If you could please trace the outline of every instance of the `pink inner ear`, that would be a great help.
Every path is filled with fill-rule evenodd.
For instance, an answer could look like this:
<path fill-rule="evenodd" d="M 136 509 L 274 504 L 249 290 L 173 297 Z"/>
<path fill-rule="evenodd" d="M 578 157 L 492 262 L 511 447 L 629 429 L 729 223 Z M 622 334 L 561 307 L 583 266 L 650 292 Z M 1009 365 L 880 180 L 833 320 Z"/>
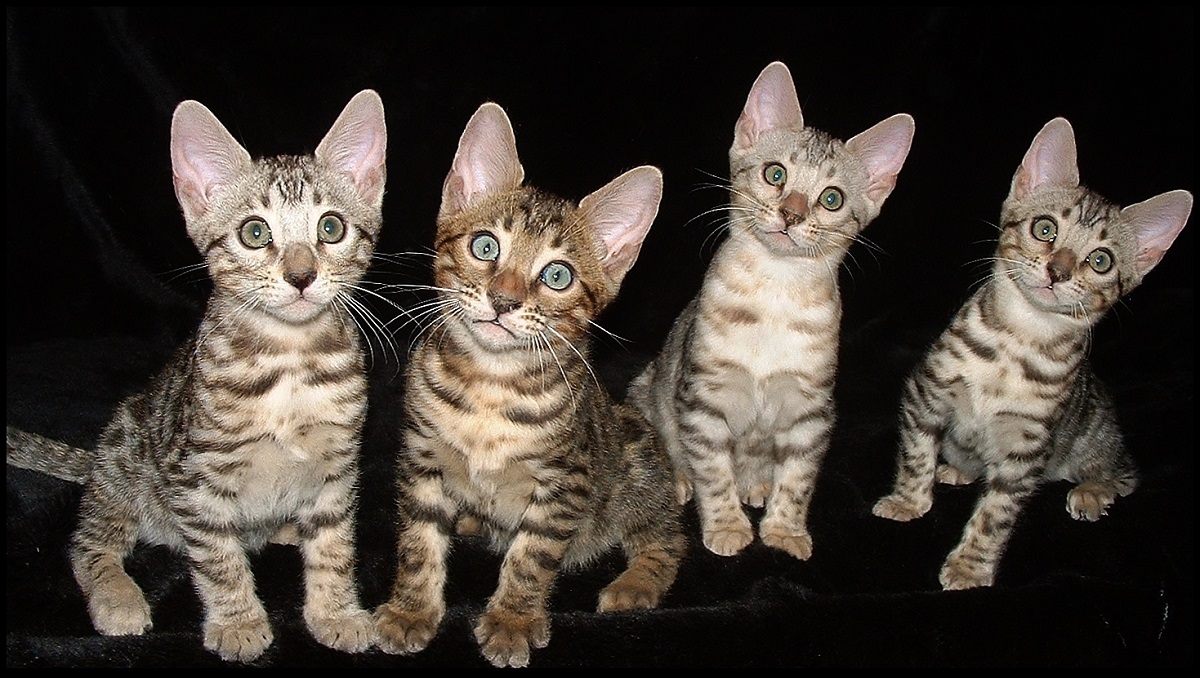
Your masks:
<path fill-rule="evenodd" d="M 735 145 L 739 148 L 746 148 L 752 145 L 763 132 L 774 129 L 800 129 L 804 127 L 803 117 L 794 85 L 790 72 L 782 62 L 773 62 L 762 71 L 752 87 L 743 110 L 735 125 Z"/>
<path fill-rule="evenodd" d="M 363 90 L 352 98 L 316 149 L 315 155 L 336 168 L 350 175 L 364 200 L 372 204 L 381 201 L 384 187 L 386 146 L 386 128 L 382 103 L 378 95 L 372 90 Z"/>
<path fill-rule="evenodd" d="M 643 242 L 657 214 L 662 197 L 662 175 L 658 169 L 650 166 L 642 166 L 626 172 L 605 186 L 586 197 L 580 203 L 580 210 L 586 219 L 592 223 L 605 248 L 603 263 L 610 278 L 618 284 L 636 261 Z"/>
<path fill-rule="evenodd" d="M 451 169 L 443 186 L 442 214 L 454 214 L 486 195 L 519 188 L 524 179 L 524 171 L 519 160 L 513 130 L 507 115 L 499 105 L 489 102 L 479 107 L 464 129 Z"/>
<path fill-rule="evenodd" d="M 1050 120 L 1035 137 L 1014 177 L 1010 195 L 1019 199 L 1041 186 L 1055 186 L 1067 188 L 1077 187 L 1080 181 L 1077 162 L 1077 153 L 1073 129 L 1066 119 L 1061 117 Z"/>
<path fill-rule="evenodd" d="M 1193 200 L 1191 193 L 1183 190 L 1176 190 L 1156 196 L 1150 199 L 1127 207 L 1122 210 L 1122 215 L 1128 219 L 1137 239 L 1138 247 L 1136 258 L 1136 264 L 1139 274 L 1143 276 L 1158 264 L 1181 232 L 1189 218 Z"/>
<path fill-rule="evenodd" d="M 252 164 L 249 154 L 206 107 L 194 101 L 185 101 L 178 106 L 172 123 L 171 140 L 171 155 L 177 196 L 186 213 L 196 215 L 204 213 L 215 190 L 229 181 L 236 172 Z"/>

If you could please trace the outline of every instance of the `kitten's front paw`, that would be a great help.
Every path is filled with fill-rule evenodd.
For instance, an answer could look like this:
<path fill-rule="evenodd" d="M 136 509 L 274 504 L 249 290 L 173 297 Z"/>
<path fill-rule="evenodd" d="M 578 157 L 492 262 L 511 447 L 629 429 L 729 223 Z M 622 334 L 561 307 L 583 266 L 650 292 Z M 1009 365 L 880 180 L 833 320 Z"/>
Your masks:
<path fill-rule="evenodd" d="M 226 661 L 251 662 L 259 657 L 273 641 L 273 634 L 264 611 L 261 615 L 256 614 L 247 619 L 222 622 L 206 622 L 204 626 L 204 647 L 217 654 Z"/>
<path fill-rule="evenodd" d="M 956 467 L 948 464 L 938 464 L 936 471 L 936 481 L 939 483 L 957 486 L 970 484 L 974 482 L 976 478 Z"/>
<path fill-rule="evenodd" d="M 703 543 L 706 548 L 717 555 L 726 556 L 734 556 L 753 541 L 753 531 L 748 522 L 744 525 L 731 525 L 705 530 L 703 534 Z"/>
<path fill-rule="evenodd" d="M 88 603 L 89 614 L 98 633 L 109 636 L 132 635 L 141 635 L 152 628 L 151 611 L 139 587 L 131 579 L 114 577 L 109 581 L 108 586 L 96 588 Z"/>
<path fill-rule="evenodd" d="M 544 612 L 533 612 L 526 614 L 517 614 L 509 611 L 489 609 L 481 618 L 475 629 L 475 637 L 485 657 L 496 667 L 525 667 L 529 664 L 531 648 L 544 648 L 548 643 L 550 635 L 549 620 Z"/>
<path fill-rule="evenodd" d="M 391 603 L 379 605 L 374 614 L 375 625 L 378 647 L 389 654 L 413 654 L 426 648 L 436 633 L 442 616 L 434 610 L 412 611 Z"/>
<path fill-rule="evenodd" d="M 346 609 L 341 615 L 311 619 L 306 618 L 307 625 L 314 638 L 323 645 L 338 650 L 349 653 L 357 653 L 365 651 L 376 643 L 377 635 L 374 619 L 370 613 L 361 609 Z"/>
<path fill-rule="evenodd" d="M 765 545 L 781 550 L 800 560 L 806 560 L 811 557 L 813 548 L 811 535 L 806 530 L 791 528 L 764 520 L 759 529 L 760 537 Z"/>
<path fill-rule="evenodd" d="M 897 495 L 891 495 L 881 499 L 874 505 L 872 512 L 875 516 L 897 521 L 906 522 L 923 516 L 930 508 L 933 503 L 929 500 L 919 504 Z"/>
<path fill-rule="evenodd" d="M 1092 522 L 1098 521 L 1101 517 L 1107 514 L 1107 510 L 1115 501 L 1117 493 L 1114 487 L 1108 484 L 1092 482 L 1084 482 L 1070 490 L 1067 496 L 1066 509 L 1074 519 Z"/>
<path fill-rule="evenodd" d="M 944 564 L 939 575 L 939 580 L 944 590 L 959 590 L 982 587 L 987 587 L 993 585 L 995 574 L 994 567 L 964 558 L 952 554 Z"/>

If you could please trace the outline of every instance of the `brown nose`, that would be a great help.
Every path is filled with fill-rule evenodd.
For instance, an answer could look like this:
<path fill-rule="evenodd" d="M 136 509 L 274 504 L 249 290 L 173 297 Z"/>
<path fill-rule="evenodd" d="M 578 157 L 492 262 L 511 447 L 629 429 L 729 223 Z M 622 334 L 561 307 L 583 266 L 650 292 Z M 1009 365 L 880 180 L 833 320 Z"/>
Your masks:
<path fill-rule="evenodd" d="M 792 192 L 785 196 L 780 205 L 779 210 L 786 223 L 790 226 L 802 222 L 806 217 L 808 213 L 808 200 L 805 194 L 797 192 Z"/>
<path fill-rule="evenodd" d="M 282 261 L 284 280 L 301 292 L 316 279 L 317 275 L 315 257 L 311 249 L 305 245 L 294 244 L 287 247 L 283 254 Z"/>
<path fill-rule="evenodd" d="M 488 297 L 494 311 L 498 314 L 503 314 L 511 311 L 520 306 L 525 296 L 525 290 L 520 276 L 510 271 L 501 271 L 490 281 L 488 292 Z"/>
<path fill-rule="evenodd" d="M 1047 271 L 1052 283 L 1059 283 L 1070 279 L 1075 265 L 1076 256 L 1071 250 L 1064 248 L 1055 252 L 1047 265 Z"/>

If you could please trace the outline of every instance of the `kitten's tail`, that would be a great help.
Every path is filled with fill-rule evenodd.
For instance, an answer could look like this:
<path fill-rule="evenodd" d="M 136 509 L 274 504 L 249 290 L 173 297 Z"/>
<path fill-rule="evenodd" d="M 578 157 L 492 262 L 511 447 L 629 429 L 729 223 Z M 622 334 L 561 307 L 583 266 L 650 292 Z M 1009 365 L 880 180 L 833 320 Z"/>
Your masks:
<path fill-rule="evenodd" d="M 6 425 L 6 437 L 7 443 L 6 462 L 10 465 L 39 472 L 72 482 L 83 484 L 90 475 L 93 459 L 92 452 Z"/>

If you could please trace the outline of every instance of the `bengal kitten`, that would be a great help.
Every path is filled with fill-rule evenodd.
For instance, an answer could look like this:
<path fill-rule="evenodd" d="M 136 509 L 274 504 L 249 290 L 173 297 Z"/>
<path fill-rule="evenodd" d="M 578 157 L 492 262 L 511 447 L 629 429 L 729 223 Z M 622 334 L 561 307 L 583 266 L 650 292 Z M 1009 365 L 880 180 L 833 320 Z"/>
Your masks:
<path fill-rule="evenodd" d="M 947 558 L 938 578 L 944 590 L 989 586 L 995 582 L 998 563 L 1025 504 L 1042 484 L 1065 480 L 1076 485 L 1067 493 L 1066 510 L 1076 520 L 1097 521 L 1117 498 L 1133 492 L 1139 479 L 1135 464 L 1125 448 L 1110 396 L 1086 360 L 1092 328 L 1119 299 L 1137 287 L 1163 256 L 1187 222 L 1192 204 L 1191 193 L 1178 189 L 1122 209 L 1080 184 L 1073 129 L 1066 119 L 1056 117 L 1036 135 L 1015 175 L 1001 213 L 1001 227 L 991 275 L 963 306 L 906 382 L 901 409 L 898 469 L 893 492 L 876 503 L 872 512 L 878 516 L 904 522 L 922 516 L 931 508 L 935 481 L 959 486 L 983 478 L 985 486 L 960 541 Z"/>
<path fill-rule="evenodd" d="M 386 132 L 382 102 L 376 92 L 366 89 L 352 98 L 312 155 L 253 159 L 208 109 L 197 101 L 184 101 L 175 109 L 171 129 L 171 154 L 175 189 L 190 237 L 203 256 L 214 287 L 197 330 L 143 391 L 121 401 L 94 450 L 84 450 L 7 427 L 7 463 L 84 484 L 85 489 L 68 553 L 96 631 L 105 635 L 141 635 L 152 628 L 151 610 L 139 586 L 125 571 L 122 560 L 140 543 L 168 545 L 186 556 L 204 610 L 203 645 L 226 660 L 249 662 L 259 657 L 274 639 L 268 616 L 257 596 L 249 555 L 275 535 L 297 541 L 304 558 L 305 594 L 303 617 L 313 636 L 324 645 L 351 653 L 367 650 L 376 639 L 371 614 L 361 607 L 355 584 L 355 510 L 360 438 L 368 403 L 364 359 L 354 315 L 366 309 L 352 297 L 371 260 L 380 231 L 385 179 Z"/>
<path fill-rule="evenodd" d="M 670 462 L 650 427 L 633 408 L 613 402 L 589 365 L 589 335 L 598 314 L 614 299 L 658 211 L 662 188 L 661 172 L 652 166 L 633 168 L 576 204 L 525 184 L 511 123 L 501 106 L 485 102 L 466 125 L 444 186 L 435 242 L 435 299 L 425 310 L 429 317 L 407 366 L 406 417 L 398 476 L 398 565 L 391 597 L 376 611 L 381 648 L 391 653 L 416 653 L 429 645 L 445 613 L 446 560 L 456 525 L 484 534 L 504 557 L 498 585 L 474 631 L 486 660 L 497 666 L 526 666 L 532 649 L 546 646 L 550 637 L 548 601 L 560 569 L 585 565 L 619 545 L 628 561 L 627 570 L 599 593 L 599 612 L 656 607 L 673 582 L 686 546 L 679 508 L 672 498 Z"/>
<path fill-rule="evenodd" d="M 734 555 L 753 541 L 753 528 L 741 504 L 766 508 L 758 529 L 763 543 L 805 561 L 814 548 L 807 524 L 809 505 L 835 422 L 834 388 L 837 371 L 841 313 L 838 273 L 840 263 L 862 230 L 878 215 L 909 152 L 915 127 L 911 116 L 898 113 L 844 142 L 805 124 L 791 75 L 785 64 L 776 61 L 765 68 L 754 83 L 735 128 L 729 156 L 731 176 L 726 238 L 715 254 L 698 293 L 675 322 L 660 353 L 630 385 L 629 398 L 657 428 L 675 465 L 678 502 L 685 503 L 695 496 L 705 547 L 722 556 Z"/>

